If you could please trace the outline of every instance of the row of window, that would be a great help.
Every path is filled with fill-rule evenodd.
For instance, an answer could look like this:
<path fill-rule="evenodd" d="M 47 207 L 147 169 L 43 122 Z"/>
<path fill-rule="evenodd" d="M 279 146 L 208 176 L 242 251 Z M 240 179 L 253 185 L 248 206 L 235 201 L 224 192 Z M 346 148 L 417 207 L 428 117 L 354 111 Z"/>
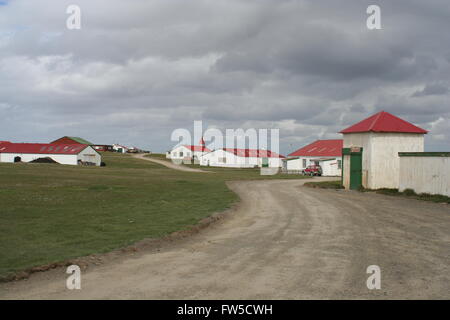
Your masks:
<path fill-rule="evenodd" d="M 62 146 L 43 146 L 42 148 L 41 146 L 40 152 L 47 151 L 58 151 L 62 148 L 61 152 L 62 151 L 65 151 L 63 152 L 69 151 L 70 147 L 68 146 L 60 147 Z M 72 149 L 72 152 L 74 152 L 78 149 L 80 149 L 80 147 L 76 147 Z"/>

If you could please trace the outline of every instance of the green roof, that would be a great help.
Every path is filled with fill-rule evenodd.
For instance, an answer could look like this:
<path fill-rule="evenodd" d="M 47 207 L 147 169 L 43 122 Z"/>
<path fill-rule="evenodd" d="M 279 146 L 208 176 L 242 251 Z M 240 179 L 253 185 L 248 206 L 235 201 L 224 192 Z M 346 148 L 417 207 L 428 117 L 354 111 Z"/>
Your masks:
<path fill-rule="evenodd" d="M 81 144 L 93 145 L 94 144 L 86 140 L 79 137 L 68 137 L 70 136 L 66 137 L 69 138 Z"/>
<path fill-rule="evenodd" d="M 69 138 L 78 142 L 78 143 L 91 145 L 94 144 L 86 140 L 79 137 L 67 137 Z"/>
<path fill-rule="evenodd" d="M 69 140 L 67 139 L 74 141 L 73 143 L 90 145 L 94 145 L 93 143 L 79 137 L 78 137 L 65 136 L 58 139 L 51 142 L 50 142 L 51 144 L 56 143 L 61 143 L 60 140 L 64 140 L 62 139 Z"/>

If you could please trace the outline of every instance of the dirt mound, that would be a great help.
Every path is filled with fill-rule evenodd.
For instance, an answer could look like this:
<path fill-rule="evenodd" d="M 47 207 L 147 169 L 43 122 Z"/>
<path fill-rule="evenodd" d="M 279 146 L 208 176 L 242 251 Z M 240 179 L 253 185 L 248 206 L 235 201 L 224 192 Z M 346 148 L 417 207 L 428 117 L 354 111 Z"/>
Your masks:
<path fill-rule="evenodd" d="M 57 162 L 51 158 L 49 157 L 41 157 L 43 158 L 38 158 L 29 162 L 30 163 L 49 163 L 58 164 L 58 162 Z"/>

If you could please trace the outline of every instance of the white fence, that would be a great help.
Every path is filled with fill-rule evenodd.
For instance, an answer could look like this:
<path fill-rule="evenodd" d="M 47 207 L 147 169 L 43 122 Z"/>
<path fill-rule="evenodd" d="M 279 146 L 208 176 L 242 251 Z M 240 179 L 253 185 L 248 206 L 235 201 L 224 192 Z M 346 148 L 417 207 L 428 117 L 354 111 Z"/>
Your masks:
<path fill-rule="evenodd" d="M 437 194 L 450 196 L 450 152 L 420 152 L 414 153 L 399 152 L 400 160 L 399 185 L 399 191 L 403 191 L 406 189 L 412 189 L 418 194 L 422 193 Z"/>

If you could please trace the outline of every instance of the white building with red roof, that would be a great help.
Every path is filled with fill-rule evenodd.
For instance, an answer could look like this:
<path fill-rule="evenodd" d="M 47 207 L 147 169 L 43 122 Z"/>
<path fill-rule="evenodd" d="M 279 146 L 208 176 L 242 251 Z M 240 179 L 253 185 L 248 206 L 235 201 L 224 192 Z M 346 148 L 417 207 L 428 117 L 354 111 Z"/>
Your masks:
<path fill-rule="evenodd" d="M 290 172 L 301 172 L 309 166 L 312 165 L 320 165 L 322 169 L 322 176 L 341 176 L 342 160 L 342 155 L 343 139 L 339 140 L 318 140 L 295 151 L 288 155 L 288 159 L 286 159 L 286 169 Z"/>
<path fill-rule="evenodd" d="M 199 145 L 178 145 L 174 147 L 171 151 L 166 152 L 166 158 L 169 159 L 181 161 L 187 163 L 199 163 L 200 157 L 207 153 L 212 151 L 206 147 L 203 138 L 199 141 Z"/>
<path fill-rule="evenodd" d="M 382 111 L 349 127 L 341 131 L 344 137 L 343 154 L 343 184 L 346 189 L 357 189 L 362 186 L 369 189 L 390 188 L 399 188 L 399 179 L 400 161 L 399 152 L 424 152 L 424 135 L 427 131 L 393 115 L 387 112 Z"/>
<path fill-rule="evenodd" d="M 90 146 L 85 144 L 53 144 L 31 143 L 22 143 L 0 142 L 0 162 L 6 162 L 10 163 L 21 162 L 30 162 L 42 158 L 49 158 L 56 162 L 61 164 L 74 165 L 83 164 L 100 166 L 101 162 L 101 155 Z"/>
<path fill-rule="evenodd" d="M 114 150 L 116 152 L 123 153 L 127 153 L 130 148 L 126 146 L 124 146 L 120 144 L 113 144 L 112 146 L 112 150 Z"/>
<path fill-rule="evenodd" d="M 285 157 L 269 150 L 255 149 L 224 148 L 220 148 L 205 154 L 200 159 L 200 165 L 205 166 L 240 168 L 268 167 L 273 168 L 282 168 L 282 162 Z"/>

